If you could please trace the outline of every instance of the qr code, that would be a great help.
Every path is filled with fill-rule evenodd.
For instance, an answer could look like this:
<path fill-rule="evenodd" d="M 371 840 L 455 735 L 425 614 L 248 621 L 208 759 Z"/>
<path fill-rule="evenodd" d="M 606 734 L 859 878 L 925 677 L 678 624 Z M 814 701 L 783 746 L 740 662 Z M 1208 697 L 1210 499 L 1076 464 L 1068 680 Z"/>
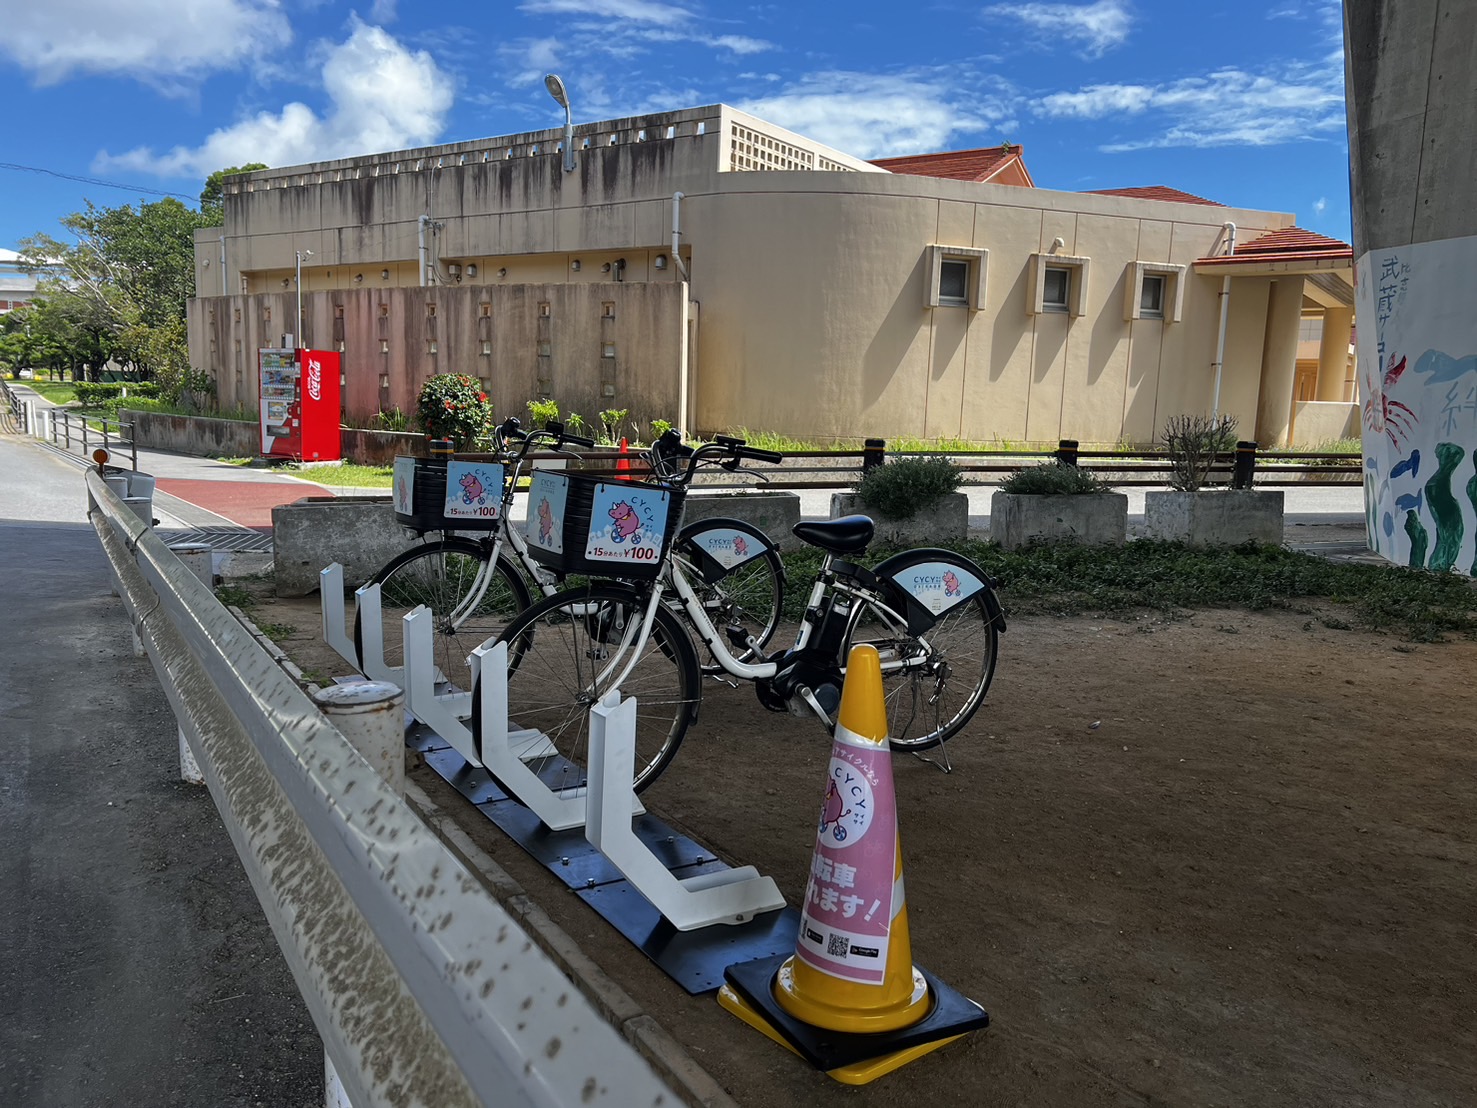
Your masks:
<path fill-rule="evenodd" d="M 828 956 L 846 959 L 849 952 L 849 940 L 847 936 L 832 933 L 828 935 L 827 950 Z"/>

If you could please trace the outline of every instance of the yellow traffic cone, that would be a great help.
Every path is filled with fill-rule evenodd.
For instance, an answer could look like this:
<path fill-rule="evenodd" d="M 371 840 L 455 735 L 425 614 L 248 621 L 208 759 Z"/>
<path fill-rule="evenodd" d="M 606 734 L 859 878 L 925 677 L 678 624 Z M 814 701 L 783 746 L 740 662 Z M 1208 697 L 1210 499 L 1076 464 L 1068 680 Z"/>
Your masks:
<path fill-rule="evenodd" d="M 728 968 L 718 1002 L 743 1020 L 847 1084 L 865 1084 L 989 1022 L 985 1011 L 912 964 L 880 659 L 874 647 L 858 645 L 850 654 L 795 954 L 787 959 L 765 959 Z"/>

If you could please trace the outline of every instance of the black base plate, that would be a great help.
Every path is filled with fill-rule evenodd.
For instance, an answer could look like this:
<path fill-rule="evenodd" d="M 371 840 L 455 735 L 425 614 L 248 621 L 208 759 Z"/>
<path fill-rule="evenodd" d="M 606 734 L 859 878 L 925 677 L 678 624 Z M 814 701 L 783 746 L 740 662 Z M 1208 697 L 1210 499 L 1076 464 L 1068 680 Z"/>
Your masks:
<path fill-rule="evenodd" d="M 957 992 L 920 967 L 934 1002 L 928 1015 L 917 1023 L 897 1031 L 876 1033 L 850 1033 L 833 1031 L 805 1024 L 781 1008 L 773 994 L 772 984 L 778 970 L 790 955 L 777 955 L 727 967 L 726 981 L 743 1000 L 760 1012 L 796 1051 L 819 1070 L 828 1071 L 878 1058 L 907 1048 L 956 1036 L 988 1027 L 989 1017 L 981 1006 Z"/>
<path fill-rule="evenodd" d="M 717 925 L 686 932 L 676 930 L 584 836 L 583 829 L 551 831 L 535 815 L 505 792 L 484 768 L 472 765 L 430 730 L 420 726 L 408 730 L 406 743 L 423 754 L 425 762 L 511 838 L 549 870 L 691 995 L 712 991 L 723 985 L 725 969 L 733 963 L 793 953 L 799 924 L 799 911 L 790 908 L 764 913 L 743 924 Z M 633 831 L 678 879 L 730 868 L 703 845 L 678 832 L 649 812 L 636 818 Z M 535 771 L 550 781 L 568 780 L 563 759 L 544 759 Z"/>

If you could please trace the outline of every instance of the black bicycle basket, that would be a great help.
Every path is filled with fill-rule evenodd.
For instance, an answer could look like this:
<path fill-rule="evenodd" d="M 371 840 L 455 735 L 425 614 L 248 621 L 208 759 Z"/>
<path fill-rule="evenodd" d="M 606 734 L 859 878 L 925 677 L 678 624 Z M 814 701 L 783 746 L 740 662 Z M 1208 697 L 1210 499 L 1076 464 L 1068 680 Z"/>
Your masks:
<path fill-rule="evenodd" d="M 488 454 L 446 458 L 398 456 L 395 461 L 393 495 L 396 519 L 403 525 L 418 532 L 437 530 L 466 531 L 491 531 L 499 527 L 507 469 Z M 448 484 L 454 495 L 448 501 Z"/>
<path fill-rule="evenodd" d="M 559 573 L 634 580 L 655 579 L 679 524 L 685 488 L 569 472 L 543 470 L 536 472 L 529 492 L 527 541 L 532 558 Z"/>

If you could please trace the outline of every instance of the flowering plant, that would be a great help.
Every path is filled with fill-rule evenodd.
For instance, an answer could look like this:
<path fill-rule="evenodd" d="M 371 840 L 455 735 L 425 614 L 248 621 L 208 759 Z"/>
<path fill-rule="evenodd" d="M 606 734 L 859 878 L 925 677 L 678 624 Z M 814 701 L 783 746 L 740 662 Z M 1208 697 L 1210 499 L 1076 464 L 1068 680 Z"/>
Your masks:
<path fill-rule="evenodd" d="M 450 439 L 455 450 L 472 448 L 478 440 L 491 434 L 494 418 L 494 407 L 476 379 L 464 374 L 439 374 L 427 379 L 417 400 L 417 415 L 422 428 L 430 438 Z"/>

